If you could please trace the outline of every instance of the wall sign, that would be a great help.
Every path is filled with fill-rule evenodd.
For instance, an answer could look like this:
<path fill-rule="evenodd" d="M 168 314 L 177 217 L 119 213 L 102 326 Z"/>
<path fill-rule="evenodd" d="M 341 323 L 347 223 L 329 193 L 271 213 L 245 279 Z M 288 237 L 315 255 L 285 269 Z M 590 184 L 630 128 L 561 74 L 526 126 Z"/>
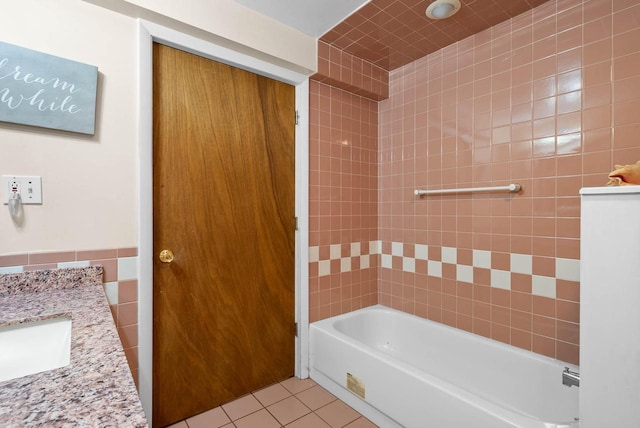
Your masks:
<path fill-rule="evenodd" d="M 58 57 L 2 42 L 0 42 L 0 121 L 50 128 L 94 135 L 97 82 L 97 67 Z"/>

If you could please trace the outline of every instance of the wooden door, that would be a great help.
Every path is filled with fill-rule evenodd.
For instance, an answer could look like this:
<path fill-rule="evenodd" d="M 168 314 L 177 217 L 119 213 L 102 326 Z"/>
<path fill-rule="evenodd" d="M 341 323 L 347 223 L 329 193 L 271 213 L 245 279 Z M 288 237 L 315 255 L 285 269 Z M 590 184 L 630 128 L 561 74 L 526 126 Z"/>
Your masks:
<path fill-rule="evenodd" d="M 212 408 L 249 392 L 293 375 L 295 348 L 294 311 L 294 158 L 295 96 L 293 86 L 155 43 L 154 48 L 154 132 L 153 174 L 154 246 L 153 420 L 155 426 L 163 426 Z M 175 259 L 169 263 L 162 263 L 157 256 L 164 249 L 172 250 Z"/>

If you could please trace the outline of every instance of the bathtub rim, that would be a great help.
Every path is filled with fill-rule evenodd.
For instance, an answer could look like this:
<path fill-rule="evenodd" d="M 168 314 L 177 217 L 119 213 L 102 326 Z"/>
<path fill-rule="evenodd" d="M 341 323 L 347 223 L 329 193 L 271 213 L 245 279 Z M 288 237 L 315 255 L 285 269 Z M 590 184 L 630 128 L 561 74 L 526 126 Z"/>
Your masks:
<path fill-rule="evenodd" d="M 467 336 L 480 341 L 487 341 L 495 346 L 504 346 L 508 347 L 509 351 L 529 358 L 534 357 L 548 363 L 559 366 L 568 367 L 573 371 L 579 371 L 579 366 L 569 362 L 549 357 L 545 355 L 517 347 L 513 345 L 448 325 L 380 304 L 377 304 L 362 308 L 342 314 L 309 323 L 309 328 L 321 326 L 330 325 L 341 320 L 353 317 L 363 312 L 379 311 L 386 312 L 406 318 L 433 325 L 437 327 L 451 332 L 456 335 Z M 338 330 L 334 327 L 330 329 L 343 337 L 349 338 L 350 336 Z"/>

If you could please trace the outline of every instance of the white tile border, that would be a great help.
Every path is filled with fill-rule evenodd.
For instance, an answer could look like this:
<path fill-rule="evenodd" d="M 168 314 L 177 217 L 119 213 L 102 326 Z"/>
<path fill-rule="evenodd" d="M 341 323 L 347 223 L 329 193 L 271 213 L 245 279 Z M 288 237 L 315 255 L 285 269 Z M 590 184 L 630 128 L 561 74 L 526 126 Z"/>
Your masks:
<path fill-rule="evenodd" d="M 61 262 L 57 264 L 58 268 L 74 268 L 89 267 L 90 265 L 90 261 L 86 260 L 88 261 L 81 261 L 65 262 Z"/>
<path fill-rule="evenodd" d="M 561 258 L 556 258 L 556 278 L 564 280 L 575 281 L 577 282 L 580 281 L 580 260 Z"/>
<path fill-rule="evenodd" d="M 423 244 L 416 244 L 415 247 L 415 258 L 419 260 L 428 260 L 428 246 Z"/>
<path fill-rule="evenodd" d="M 542 276 L 536 275 L 532 275 L 532 294 L 538 296 L 546 297 L 556 299 L 556 279 L 551 277 Z"/>
<path fill-rule="evenodd" d="M 414 273 L 415 273 L 415 258 L 405 257 L 403 257 L 403 271 Z"/>
<path fill-rule="evenodd" d="M 499 288 L 507 290 L 511 290 L 511 272 L 501 270 L 491 269 L 491 287 Z"/>
<path fill-rule="evenodd" d="M 532 275 L 533 256 L 531 255 L 512 253 L 510 256 L 510 271 L 516 273 Z"/>
<path fill-rule="evenodd" d="M 6 274 L 21 273 L 25 270 L 23 266 L 10 266 L 8 267 L 0 267 L 0 274 Z"/>
<path fill-rule="evenodd" d="M 433 261 L 429 260 L 428 262 L 427 260 L 427 275 L 433 276 L 435 277 L 442 278 L 442 262 L 438 261 Z"/>
<path fill-rule="evenodd" d="M 486 250 L 473 250 L 472 255 L 473 253 L 473 267 L 483 268 L 490 269 L 491 267 L 491 252 Z"/>
<path fill-rule="evenodd" d="M 381 254 L 381 267 L 387 269 L 393 269 L 393 257 L 402 257 L 402 271 L 412 273 L 416 273 L 416 260 L 422 260 L 427 261 L 427 270 L 426 274 L 433 277 L 442 278 L 442 263 L 456 264 L 456 280 L 467 283 L 474 283 L 474 268 L 490 269 L 490 286 L 511 291 L 511 273 L 523 274 L 532 276 L 532 295 L 556 298 L 556 289 L 557 279 L 579 282 L 580 261 L 574 259 L 556 258 L 556 277 L 533 275 L 533 256 L 526 254 L 510 253 L 510 271 L 491 269 L 492 252 L 487 250 L 472 250 L 473 260 L 471 265 L 458 264 L 457 249 L 453 247 L 441 247 L 442 261 L 428 260 L 428 245 L 422 244 L 414 244 L 414 257 L 404 257 L 404 244 L 400 242 L 391 242 L 391 254 L 382 254 L 382 241 L 370 241 L 368 245 L 369 254 L 360 255 L 361 243 L 351 243 L 351 257 L 337 257 L 341 260 L 340 271 L 345 272 L 351 271 L 352 257 L 360 257 L 360 269 L 367 269 L 371 267 L 370 255 Z M 332 274 L 330 260 L 319 260 L 318 276 L 325 276 Z M 310 261 L 316 261 L 319 256 L 319 246 L 309 248 Z M 341 247 L 341 244 L 333 244 L 330 251 L 333 258 Z"/>
<path fill-rule="evenodd" d="M 116 305 L 119 303 L 118 284 L 117 282 L 108 282 L 103 284 L 106 296 L 108 301 L 110 305 Z"/>
<path fill-rule="evenodd" d="M 138 279 L 138 257 L 127 257 L 123 258 L 117 258 L 118 270 L 118 281 L 129 280 L 134 279 Z"/>
<path fill-rule="evenodd" d="M 468 283 L 473 283 L 473 277 L 474 279 L 473 271 L 473 267 L 471 266 L 458 264 L 456 267 L 456 280 Z"/>
<path fill-rule="evenodd" d="M 441 260 L 443 263 L 456 264 L 457 262 L 457 248 L 447 247 L 442 247 L 441 252 Z"/>

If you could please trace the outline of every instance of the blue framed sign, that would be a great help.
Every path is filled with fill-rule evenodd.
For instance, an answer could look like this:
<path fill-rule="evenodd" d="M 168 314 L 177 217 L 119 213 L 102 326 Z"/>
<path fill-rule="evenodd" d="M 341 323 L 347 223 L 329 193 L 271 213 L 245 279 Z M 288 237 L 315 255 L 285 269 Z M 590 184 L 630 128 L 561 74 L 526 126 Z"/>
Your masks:
<path fill-rule="evenodd" d="M 97 82 L 98 71 L 97 67 L 5 43 L 0 41 L 0 121 L 36 126 L 93 135 L 95 131 L 95 121 Z"/>

